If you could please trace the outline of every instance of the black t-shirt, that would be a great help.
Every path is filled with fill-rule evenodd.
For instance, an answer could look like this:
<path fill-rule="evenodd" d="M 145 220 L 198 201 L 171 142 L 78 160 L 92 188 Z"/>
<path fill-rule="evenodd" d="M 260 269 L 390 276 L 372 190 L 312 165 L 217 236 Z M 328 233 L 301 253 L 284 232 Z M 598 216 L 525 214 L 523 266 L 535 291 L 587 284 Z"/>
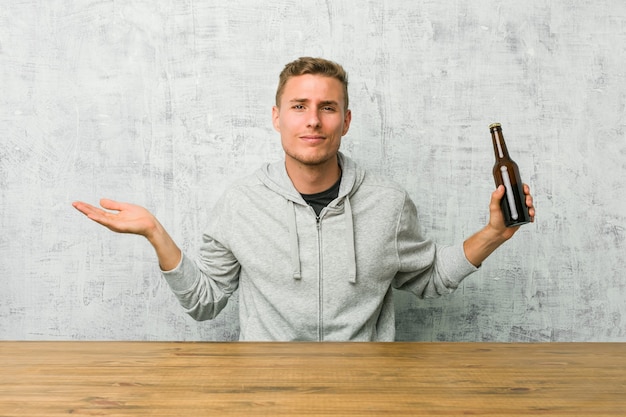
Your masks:
<path fill-rule="evenodd" d="M 323 208 L 325 207 L 338 196 L 341 180 L 341 176 L 337 181 L 332 187 L 325 191 L 319 193 L 311 194 L 300 194 L 303 198 L 314 210 L 317 216 L 319 216 Z"/>

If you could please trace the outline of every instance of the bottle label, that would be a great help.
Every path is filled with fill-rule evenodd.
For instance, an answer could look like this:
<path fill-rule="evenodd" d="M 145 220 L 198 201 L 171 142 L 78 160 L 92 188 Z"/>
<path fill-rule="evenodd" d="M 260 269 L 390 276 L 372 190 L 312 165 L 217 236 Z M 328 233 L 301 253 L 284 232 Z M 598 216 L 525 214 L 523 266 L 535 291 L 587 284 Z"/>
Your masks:
<path fill-rule="evenodd" d="M 501 142 L 501 137 L 499 136 L 499 132 L 496 132 L 497 141 L 496 141 L 498 156 L 501 158 L 505 157 L 504 156 L 502 149 Z"/>
<path fill-rule="evenodd" d="M 506 191 L 506 197 L 508 201 L 510 210 L 511 218 L 514 220 L 518 220 L 519 216 L 516 205 L 514 195 L 513 189 L 508 170 L 506 166 L 502 166 L 500 169 L 502 176 L 503 181 Z"/>

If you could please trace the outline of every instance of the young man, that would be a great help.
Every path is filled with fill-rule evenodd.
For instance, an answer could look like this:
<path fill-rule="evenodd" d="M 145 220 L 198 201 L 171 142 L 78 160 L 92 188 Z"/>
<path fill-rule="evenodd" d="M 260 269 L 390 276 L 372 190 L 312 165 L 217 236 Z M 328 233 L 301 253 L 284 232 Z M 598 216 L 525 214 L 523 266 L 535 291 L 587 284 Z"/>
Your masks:
<path fill-rule="evenodd" d="M 224 307 L 234 291 L 240 289 L 240 340 L 392 341 L 396 335 L 392 288 L 407 290 L 419 297 L 436 297 L 453 290 L 500 245 L 513 236 L 517 228 L 505 228 L 499 204 L 505 190 L 501 186 L 491 195 L 489 224 L 461 244 L 441 247 L 419 235 L 415 206 L 404 189 L 390 181 L 367 173 L 339 151 L 341 139 L 349 129 L 352 115 L 348 107 L 347 77 L 341 65 L 322 59 L 301 58 L 286 65 L 280 76 L 273 114 L 273 125 L 280 134 L 285 156 L 284 161 L 265 165 L 252 175 L 234 184 L 214 208 L 197 262 L 183 254 L 155 217 L 142 207 L 101 199 L 103 210 L 81 202 L 74 203 L 75 207 L 90 218 L 114 231 L 144 235 L 155 248 L 163 275 L 187 312 L 197 320 L 213 319 Z M 535 214 L 528 186 L 524 186 L 531 217 Z"/>

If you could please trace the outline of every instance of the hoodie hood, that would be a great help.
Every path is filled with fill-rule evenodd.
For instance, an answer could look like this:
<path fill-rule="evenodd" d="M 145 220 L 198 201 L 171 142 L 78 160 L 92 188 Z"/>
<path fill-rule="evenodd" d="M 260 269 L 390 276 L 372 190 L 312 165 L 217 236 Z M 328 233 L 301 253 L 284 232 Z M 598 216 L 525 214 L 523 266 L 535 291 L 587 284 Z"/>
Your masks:
<path fill-rule="evenodd" d="M 306 205 L 306 203 L 294 186 L 286 171 L 284 160 L 265 164 L 256 173 L 259 180 L 271 190 L 298 204 Z M 339 164 L 342 170 L 342 175 L 338 199 L 330 204 L 334 207 L 344 197 L 354 194 L 362 182 L 365 174 L 365 171 L 357 166 L 354 161 L 339 151 L 338 156 Z"/>
<path fill-rule="evenodd" d="M 265 164 L 257 172 L 257 176 L 261 182 L 271 190 L 285 198 L 287 202 L 285 215 L 289 229 L 291 261 L 294 279 L 301 279 L 301 263 L 295 209 L 295 205 L 307 206 L 306 202 L 301 195 L 295 188 L 286 170 L 284 160 L 277 162 Z M 345 236 L 348 273 L 347 279 L 352 283 L 356 283 L 356 257 L 355 252 L 353 215 L 350 202 L 350 198 L 363 182 L 365 171 L 360 168 L 349 158 L 339 152 L 338 157 L 339 164 L 342 170 L 342 175 L 338 197 L 327 206 L 337 210 L 343 210 L 346 224 L 346 236 Z M 325 213 L 325 209 L 320 215 L 318 221 L 321 221 Z"/>

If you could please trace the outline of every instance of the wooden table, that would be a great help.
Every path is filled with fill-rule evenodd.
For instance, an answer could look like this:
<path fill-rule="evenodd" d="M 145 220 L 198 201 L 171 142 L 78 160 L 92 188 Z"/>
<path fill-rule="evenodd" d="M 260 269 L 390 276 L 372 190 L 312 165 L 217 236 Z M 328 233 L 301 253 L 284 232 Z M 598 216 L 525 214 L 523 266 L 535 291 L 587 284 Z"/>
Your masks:
<path fill-rule="evenodd" d="M 626 416 L 626 344 L 590 343 L 499 344 L 495 343 L 199 343 L 125 342 L 0 342 L 0 416 L 106 415 L 111 416 L 145 415 L 166 416 L 332 416 L 447 416 L 462 415 L 485 416 Z"/>

